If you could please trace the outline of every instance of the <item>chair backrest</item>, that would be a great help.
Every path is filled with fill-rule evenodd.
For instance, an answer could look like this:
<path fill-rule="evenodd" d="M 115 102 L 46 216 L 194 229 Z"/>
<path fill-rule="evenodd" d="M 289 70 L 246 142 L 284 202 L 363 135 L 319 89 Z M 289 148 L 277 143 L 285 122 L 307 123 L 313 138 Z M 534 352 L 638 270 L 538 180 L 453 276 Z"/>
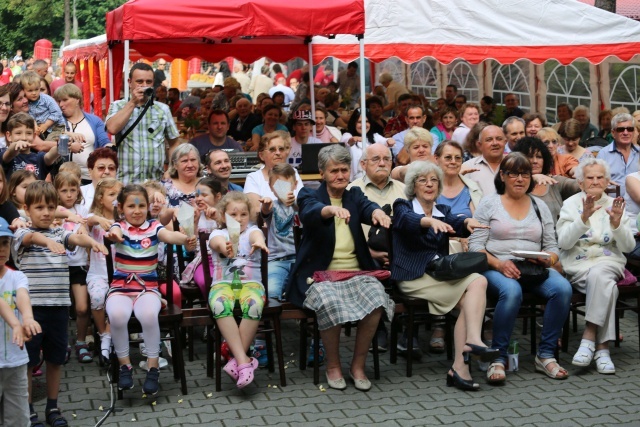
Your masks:
<path fill-rule="evenodd" d="M 610 184 L 605 190 L 606 194 L 612 197 L 620 197 L 621 193 L 620 192 L 620 185 L 614 185 Z"/>
<path fill-rule="evenodd" d="M 178 264 L 178 270 L 181 277 L 186 267 L 186 261 L 184 256 L 184 252 L 178 248 L 176 252 Z M 173 230 L 179 230 L 180 225 L 177 219 L 173 219 Z"/>
<path fill-rule="evenodd" d="M 165 257 L 166 255 L 166 293 L 165 298 L 167 302 L 167 306 L 171 306 L 174 304 L 173 297 L 174 266 L 173 265 L 174 260 L 173 253 L 173 245 L 166 244 Z M 114 269 L 113 260 L 113 246 L 115 243 L 105 237 L 104 240 L 104 244 L 108 251 L 106 258 L 108 279 L 108 283 L 111 284 L 113 280 Z"/>

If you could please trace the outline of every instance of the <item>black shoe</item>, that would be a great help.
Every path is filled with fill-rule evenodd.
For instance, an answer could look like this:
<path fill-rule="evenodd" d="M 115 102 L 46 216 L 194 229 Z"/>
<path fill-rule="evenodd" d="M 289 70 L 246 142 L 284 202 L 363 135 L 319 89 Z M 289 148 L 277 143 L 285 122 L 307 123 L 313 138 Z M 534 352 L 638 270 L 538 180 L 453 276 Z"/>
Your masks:
<path fill-rule="evenodd" d="M 408 347 L 407 342 L 408 340 L 406 334 L 403 334 L 398 340 L 397 347 L 398 353 L 399 351 L 400 356 L 407 357 L 408 351 Z M 414 360 L 420 361 L 422 357 L 422 351 L 419 345 L 418 339 L 414 335 L 413 339 L 413 343 L 412 356 Z"/>
<path fill-rule="evenodd" d="M 469 352 L 463 352 L 464 363 L 468 364 L 471 358 L 478 359 L 483 362 L 491 362 L 496 359 L 499 355 L 499 350 L 491 348 L 479 346 L 477 345 L 466 343 L 472 350 Z"/>
<path fill-rule="evenodd" d="M 480 387 L 478 383 L 474 383 L 473 379 L 469 380 L 466 380 L 460 377 L 452 366 L 451 368 L 452 375 L 447 374 L 446 382 L 448 387 L 454 386 L 459 389 L 465 391 L 477 391 Z"/>
<path fill-rule="evenodd" d="M 147 373 L 145 381 L 143 385 L 143 392 L 150 395 L 154 395 L 158 393 L 159 389 L 159 368 L 150 368 Z"/>
<path fill-rule="evenodd" d="M 119 372 L 118 389 L 121 390 L 129 390 L 133 388 L 134 384 L 133 385 L 132 367 L 126 365 L 122 365 Z"/>

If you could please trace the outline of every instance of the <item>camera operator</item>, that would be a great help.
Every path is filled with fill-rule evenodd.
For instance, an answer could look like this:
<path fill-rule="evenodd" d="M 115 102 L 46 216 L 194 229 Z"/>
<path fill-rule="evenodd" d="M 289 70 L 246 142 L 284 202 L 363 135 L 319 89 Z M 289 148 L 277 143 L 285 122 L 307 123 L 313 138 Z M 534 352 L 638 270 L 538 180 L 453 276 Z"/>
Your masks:
<path fill-rule="evenodd" d="M 164 165 L 166 157 L 165 139 L 170 152 L 177 143 L 179 133 L 173 120 L 171 112 L 168 106 L 162 103 L 154 103 L 149 99 L 153 94 L 153 85 L 154 73 L 152 67 L 143 63 L 137 63 L 130 68 L 129 79 L 130 96 L 129 100 L 120 100 L 112 103 L 106 120 L 106 128 L 108 132 L 114 135 L 127 132 L 134 124 L 140 115 L 144 114 L 139 122 L 117 146 L 118 161 L 120 165 L 117 178 L 125 184 L 143 182 L 147 180 L 160 180 L 164 172 Z M 150 106 L 145 105 L 150 102 Z"/>

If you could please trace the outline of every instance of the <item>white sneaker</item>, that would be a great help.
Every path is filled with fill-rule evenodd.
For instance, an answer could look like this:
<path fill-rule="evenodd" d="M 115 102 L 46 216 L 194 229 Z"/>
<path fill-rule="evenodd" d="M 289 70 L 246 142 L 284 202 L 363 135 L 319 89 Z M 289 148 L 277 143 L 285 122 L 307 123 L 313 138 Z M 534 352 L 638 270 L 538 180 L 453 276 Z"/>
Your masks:
<path fill-rule="evenodd" d="M 595 353 L 594 359 L 596 362 L 597 372 L 603 374 L 615 374 L 615 367 L 610 356 L 609 350 L 600 350 Z"/>

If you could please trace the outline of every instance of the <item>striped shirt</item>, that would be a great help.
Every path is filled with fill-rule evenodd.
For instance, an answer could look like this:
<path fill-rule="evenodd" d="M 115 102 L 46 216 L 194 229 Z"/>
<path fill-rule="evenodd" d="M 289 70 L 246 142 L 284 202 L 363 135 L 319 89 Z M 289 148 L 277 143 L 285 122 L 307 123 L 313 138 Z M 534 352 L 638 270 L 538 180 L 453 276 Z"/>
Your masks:
<path fill-rule="evenodd" d="M 61 111 L 57 103 L 51 96 L 44 94 L 40 94 L 38 101 L 28 101 L 29 109 L 29 115 L 33 117 L 37 124 L 41 124 L 48 120 L 52 120 L 55 124 L 63 126 L 65 125 L 65 121 Z"/>
<path fill-rule="evenodd" d="M 155 220 L 146 221 L 139 227 L 134 226 L 125 221 L 121 221 L 113 224 L 112 228 L 117 227 L 122 230 L 124 241 L 115 245 L 115 258 L 113 282 L 121 281 L 117 285 L 123 285 L 122 281 L 126 282 L 129 277 L 134 274 L 151 287 L 157 287 L 158 278 L 156 270 L 158 262 L 158 249 L 159 241 L 158 234 L 160 230 L 164 228 L 161 223 Z M 138 288 L 134 280 L 133 285 Z"/>
<path fill-rule="evenodd" d="M 118 149 L 119 168 L 117 177 L 124 185 L 152 180 L 160 181 L 164 172 L 165 152 L 165 139 L 176 139 L 179 135 L 178 129 L 173 121 L 171 112 L 168 106 L 162 103 L 156 103 L 147 110 L 140 122 L 122 142 Z M 128 101 L 124 99 L 111 103 L 106 122 L 123 108 Z M 125 132 L 131 126 L 143 110 L 143 106 L 137 106 L 127 122 L 121 132 Z"/>
<path fill-rule="evenodd" d="M 69 279 L 69 264 L 67 254 L 57 254 L 50 251 L 47 247 L 32 245 L 27 247 L 22 245 L 23 240 L 27 234 L 36 232 L 63 245 L 68 250 L 74 250 L 75 246 L 70 245 L 68 241 L 72 233 L 60 227 L 49 229 L 25 228 L 17 229 L 13 243 L 13 254 L 20 266 L 20 270 L 29 278 L 29 290 L 32 306 L 71 306 L 69 291 L 70 286 Z"/>

